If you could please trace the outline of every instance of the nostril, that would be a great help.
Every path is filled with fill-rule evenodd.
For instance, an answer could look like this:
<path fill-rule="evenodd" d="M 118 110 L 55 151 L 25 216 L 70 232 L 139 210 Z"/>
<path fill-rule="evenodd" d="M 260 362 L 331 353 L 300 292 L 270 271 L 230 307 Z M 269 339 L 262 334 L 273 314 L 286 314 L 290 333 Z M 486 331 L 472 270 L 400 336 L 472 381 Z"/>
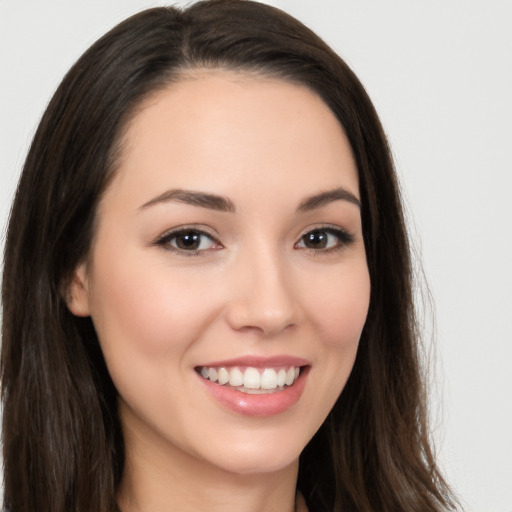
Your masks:
<path fill-rule="evenodd" d="M 274 335 L 291 328 L 295 325 L 294 313 L 292 309 L 288 310 L 275 311 L 270 311 L 248 305 L 244 307 L 240 306 L 232 308 L 228 314 L 228 322 L 233 329 L 240 333 L 249 334 L 263 334 L 269 336 Z"/>
<path fill-rule="evenodd" d="M 296 324 L 298 315 L 297 308 L 297 294 L 293 291 L 292 279 L 284 273 L 290 271 L 282 268 L 273 258 L 271 262 L 266 252 L 258 261 L 254 261 L 255 255 L 247 255 L 249 262 L 245 261 L 244 268 L 240 268 L 236 279 L 231 282 L 230 294 L 231 298 L 226 309 L 228 322 L 232 328 L 240 333 L 274 335 Z"/>

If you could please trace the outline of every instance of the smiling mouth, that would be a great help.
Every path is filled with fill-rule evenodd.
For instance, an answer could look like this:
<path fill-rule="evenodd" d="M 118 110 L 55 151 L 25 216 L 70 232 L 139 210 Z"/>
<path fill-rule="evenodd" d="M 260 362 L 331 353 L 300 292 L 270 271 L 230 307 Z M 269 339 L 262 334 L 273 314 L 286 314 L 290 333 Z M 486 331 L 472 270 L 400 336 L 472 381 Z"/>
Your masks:
<path fill-rule="evenodd" d="M 302 367 L 293 366 L 274 368 L 238 367 L 209 367 L 203 366 L 196 368 L 196 371 L 205 379 L 224 387 L 228 387 L 247 394 L 268 394 L 281 391 L 293 385 L 297 380 L 301 372 Z"/>

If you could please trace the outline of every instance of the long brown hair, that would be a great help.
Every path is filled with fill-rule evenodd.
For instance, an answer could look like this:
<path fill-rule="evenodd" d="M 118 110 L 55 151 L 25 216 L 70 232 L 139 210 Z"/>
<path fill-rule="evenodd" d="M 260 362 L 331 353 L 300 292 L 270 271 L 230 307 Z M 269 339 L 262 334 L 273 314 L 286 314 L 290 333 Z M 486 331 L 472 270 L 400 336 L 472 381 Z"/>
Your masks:
<path fill-rule="evenodd" d="M 69 71 L 53 97 L 39 125 L 26 160 L 11 213 L 6 244 L 2 291 L 3 313 L 1 366 L 3 403 L 3 443 L 5 474 L 5 505 L 13 512 L 111 512 L 116 510 L 116 492 L 124 466 L 123 438 L 117 411 L 117 394 L 105 365 L 91 320 L 73 316 L 66 307 L 66 286 L 75 267 L 86 258 L 91 245 L 98 202 L 117 168 L 122 131 L 143 100 L 193 68 L 213 68 L 238 70 L 306 85 L 323 99 L 332 110 L 348 136 L 358 168 L 361 194 L 363 230 L 371 282 L 370 307 L 353 372 L 328 418 L 300 456 L 299 485 L 311 511 L 440 511 L 454 508 L 453 499 L 436 466 L 430 444 L 419 365 L 418 342 L 412 297 L 410 255 L 397 183 L 386 139 L 371 101 L 353 72 L 324 42 L 297 20 L 277 9 L 250 1 L 212 0 L 181 10 L 172 7 L 149 9 L 124 21 L 95 43 Z"/>

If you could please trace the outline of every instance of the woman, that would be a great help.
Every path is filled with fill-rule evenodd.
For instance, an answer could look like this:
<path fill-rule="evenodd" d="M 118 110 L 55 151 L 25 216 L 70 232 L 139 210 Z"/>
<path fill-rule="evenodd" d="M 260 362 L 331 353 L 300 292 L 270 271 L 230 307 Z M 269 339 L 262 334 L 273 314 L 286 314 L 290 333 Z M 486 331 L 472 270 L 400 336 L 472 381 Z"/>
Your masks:
<path fill-rule="evenodd" d="M 308 29 L 283 12 L 257 3 L 224 0 L 198 3 L 183 11 L 171 8 L 150 9 L 125 21 L 94 44 L 68 73 L 45 112 L 24 166 L 9 225 L 3 280 L 2 384 L 4 404 L 5 505 L 12 512 L 44 511 L 249 510 L 442 510 L 453 508 L 453 498 L 438 471 L 429 445 L 422 384 L 419 373 L 408 247 L 396 180 L 382 128 L 363 87 L 341 59 Z"/>

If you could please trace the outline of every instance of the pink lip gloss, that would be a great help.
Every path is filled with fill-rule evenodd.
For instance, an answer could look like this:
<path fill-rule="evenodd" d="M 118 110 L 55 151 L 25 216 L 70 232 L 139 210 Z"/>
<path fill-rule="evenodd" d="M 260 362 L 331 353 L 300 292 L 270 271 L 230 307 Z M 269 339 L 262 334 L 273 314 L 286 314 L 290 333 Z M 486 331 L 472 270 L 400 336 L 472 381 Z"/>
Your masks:
<path fill-rule="evenodd" d="M 309 366 L 301 367 L 301 372 L 294 384 L 283 389 L 261 394 L 251 394 L 239 391 L 232 387 L 224 385 L 220 385 L 204 378 L 198 374 L 198 378 L 205 387 L 206 392 L 215 400 L 228 409 L 236 413 L 248 416 L 259 417 L 267 417 L 279 414 L 284 412 L 293 406 L 300 398 L 303 393 L 309 371 Z"/>

